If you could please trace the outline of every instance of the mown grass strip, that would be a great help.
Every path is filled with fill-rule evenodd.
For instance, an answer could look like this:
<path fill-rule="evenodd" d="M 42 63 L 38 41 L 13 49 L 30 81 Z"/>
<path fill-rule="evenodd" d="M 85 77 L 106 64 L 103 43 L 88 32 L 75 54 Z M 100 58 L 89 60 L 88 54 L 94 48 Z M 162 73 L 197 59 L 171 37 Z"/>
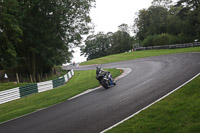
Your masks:
<path fill-rule="evenodd" d="M 187 48 L 175 49 L 171 49 L 155 50 L 150 50 L 140 51 L 136 51 L 128 53 L 125 53 L 113 55 L 108 56 L 95 59 L 84 62 L 79 65 L 85 65 L 98 64 L 102 64 L 114 62 L 129 60 L 143 58 L 147 57 L 163 55 L 179 53 L 194 52 L 200 52 L 200 47 L 193 47 L 191 48 Z"/>
<path fill-rule="evenodd" d="M 196 133 L 200 131 L 200 76 L 198 76 L 198 77 L 177 91 L 165 98 L 159 102 L 153 105 L 147 109 L 142 111 L 141 112 L 130 119 L 108 131 L 105 133 L 143 133 L 147 132 L 150 133 L 163 132 L 167 133 L 169 132 L 192 133 Z"/>
<path fill-rule="evenodd" d="M 96 74 L 95 70 L 90 70 L 88 71 L 75 71 L 75 75 L 68 81 L 66 85 L 41 93 L 34 94 L 17 100 L 3 104 L 0 105 L 0 123 L 21 116 L 35 111 L 39 109 L 43 108 L 59 103 L 68 99 L 89 89 L 99 86 L 98 82 L 95 78 Z M 110 69 L 108 70 L 112 73 L 113 77 L 116 77 L 120 75 L 122 71 L 120 70 L 114 69 Z"/>

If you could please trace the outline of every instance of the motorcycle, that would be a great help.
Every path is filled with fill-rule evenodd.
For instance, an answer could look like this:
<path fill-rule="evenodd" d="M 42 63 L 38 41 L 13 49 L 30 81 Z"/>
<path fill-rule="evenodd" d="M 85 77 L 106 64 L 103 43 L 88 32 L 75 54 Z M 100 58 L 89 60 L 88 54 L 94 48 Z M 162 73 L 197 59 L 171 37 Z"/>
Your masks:
<path fill-rule="evenodd" d="M 107 89 L 117 84 L 115 82 L 113 78 L 112 80 L 112 76 L 110 72 L 108 72 L 103 74 L 98 74 L 96 77 L 96 78 L 102 86 L 106 89 Z"/>

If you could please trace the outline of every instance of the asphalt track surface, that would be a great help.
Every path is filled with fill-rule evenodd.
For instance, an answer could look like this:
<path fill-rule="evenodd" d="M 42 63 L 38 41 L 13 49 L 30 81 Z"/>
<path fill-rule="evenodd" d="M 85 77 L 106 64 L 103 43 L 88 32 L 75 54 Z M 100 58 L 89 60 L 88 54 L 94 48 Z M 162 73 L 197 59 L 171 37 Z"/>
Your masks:
<path fill-rule="evenodd" d="M 130 68 L 132 69 L 131 73 L 117 81 L 117 85 L 109 89 L 100 88 L 94 91 L 71 100 L 66 101 L 57 105 L 38 111 L 20 118 L 16 119 L 0 124 L 0 133 L 97 133 L 115 124 L 155 101 L 184 83 L 200 72 L 200 53 L 187 53 L 181 54 L 167 55 L 126 61 L 101 65 L 104 68 Z M 75 70 L 86 70 L 95 69 L 96 65 L 91 65 L 93 66 L 77 67 L 72 68 Z"/>

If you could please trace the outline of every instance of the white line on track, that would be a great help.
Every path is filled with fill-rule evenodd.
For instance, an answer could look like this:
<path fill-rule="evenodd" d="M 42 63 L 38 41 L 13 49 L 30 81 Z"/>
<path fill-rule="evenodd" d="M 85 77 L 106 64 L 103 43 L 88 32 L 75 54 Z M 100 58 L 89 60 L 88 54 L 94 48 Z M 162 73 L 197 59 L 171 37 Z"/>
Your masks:
<path fill-rule="evenodd" d="M 109 130 L 115 127 L 129 119 L 136 115 L 142 111 L 146 109 L 159 101 L 163 99 L 169 95 L 176 91 L 185 85 L 190 82 L 194 79 L 200 75 L 200 73 L 199 73 L 192 78 L 186 82 L 175 89 L 164 96 L 155 101 L 147 106 L 138 111 L 130 116 L 126 118 L 112 126 L 100 132 L 100 133 L 104 133 Z"/>

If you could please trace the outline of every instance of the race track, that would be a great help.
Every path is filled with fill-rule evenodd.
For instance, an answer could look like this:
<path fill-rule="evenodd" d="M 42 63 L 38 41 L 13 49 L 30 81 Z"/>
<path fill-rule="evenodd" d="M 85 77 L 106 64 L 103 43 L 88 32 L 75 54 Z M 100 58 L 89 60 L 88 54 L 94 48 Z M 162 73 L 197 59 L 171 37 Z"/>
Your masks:
<path fill-rule="evenodd" d="M 92 92 L 73 99 L 48 108 L 8 122 L 0 124 L 0 133 L 96 133 L 102 131 L 129 116 L 140 110 L 176 88 L 184 83 L 200 72 L 200 53 L 186 53 L 182 54 L 166 55 L 126 61 L 106 64 L 101 65 L 102 68 L 130 68 L 132 69 L 131 73 L 117 81 L 117 85 L 109 89 L 100 88 Z M 91 65 L 93 66 L 77 67 L 70 66 L 67 69 L 73 68 L 75 70 L 86 70 L 95 69 L 96 65 Z"/>

